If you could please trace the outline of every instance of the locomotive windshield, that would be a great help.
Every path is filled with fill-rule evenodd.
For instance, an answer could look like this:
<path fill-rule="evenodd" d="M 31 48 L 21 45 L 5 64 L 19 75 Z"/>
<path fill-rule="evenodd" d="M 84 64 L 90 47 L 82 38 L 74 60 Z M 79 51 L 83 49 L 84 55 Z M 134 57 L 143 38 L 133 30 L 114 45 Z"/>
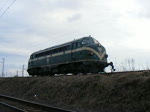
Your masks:
<path fill-rule="evenodd" d="M 89 38 L 85 38 L 82 40 L 82 44 L 88 44 L 92 43 L 90 39 Z"/>
<path fill-rule="evenodd" d="M 94 43 L 98 44 L 99 43 L 96 39 L 92 39 L 94 40 Z"/>

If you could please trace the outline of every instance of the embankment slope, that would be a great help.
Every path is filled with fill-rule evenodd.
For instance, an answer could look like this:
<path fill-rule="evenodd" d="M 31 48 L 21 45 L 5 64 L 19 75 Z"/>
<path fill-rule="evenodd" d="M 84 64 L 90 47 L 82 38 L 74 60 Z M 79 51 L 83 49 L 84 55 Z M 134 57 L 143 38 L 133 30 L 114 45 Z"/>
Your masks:
<path fill-rule="evenodd" d="M 48 77 L 44 77 L 22 78 L 18 78 L 20 77 L 12 78 L 0 78 L 0 94 L 4 94 L 13 96 L 37 102 L 39 102 L 62 107 L 83 111 L 91 110 L 91 112 L 98 112 L 96 111 L 105 112 L 149 112 L 150 110 L 150 72 L 146 72 L 117 74 L 104 75 L 106 74 L 78 76 L 70 76 Z"/>

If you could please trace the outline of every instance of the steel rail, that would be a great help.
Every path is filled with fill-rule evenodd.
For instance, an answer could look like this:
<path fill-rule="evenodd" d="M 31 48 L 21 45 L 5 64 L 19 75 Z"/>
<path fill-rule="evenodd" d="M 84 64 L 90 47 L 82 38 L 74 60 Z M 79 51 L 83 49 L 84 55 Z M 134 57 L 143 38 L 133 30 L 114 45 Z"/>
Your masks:
<path fill-rule="evenodd" d="M 8 110 L 8 108 L 12 110 L 10 111 L 21 112 L 28 112 L 24 110 L 14 106 L 8 104 L 3 102 L 0 102 L 0 106 L 2 110 L 2 107 L 6 107 Z"/>
<path fill-rule="evenodd" d="M 139 70 L 135 71 L 126 71 L 114 72 L 102 73 L 99 74 L 118 74 L 121 73 L 119 74 L 126 73 L 131 73 L 144 72 L 150 72 L 150 70 Z"/>
<path fill-rule="evenodd" d="M 17 98 L 15 98 L 13 97 L 0 94 L 0 98 L 3 99 L 4 99 L 16 102 L 26 105 L 32 107 L 40 109 L 44 111 L 57 112 L 75 112 L 75 111 L 64 109 L 56 107 L 51 106 L 38 103 L 37 103 L 30 101 L 25 100 Z"/>

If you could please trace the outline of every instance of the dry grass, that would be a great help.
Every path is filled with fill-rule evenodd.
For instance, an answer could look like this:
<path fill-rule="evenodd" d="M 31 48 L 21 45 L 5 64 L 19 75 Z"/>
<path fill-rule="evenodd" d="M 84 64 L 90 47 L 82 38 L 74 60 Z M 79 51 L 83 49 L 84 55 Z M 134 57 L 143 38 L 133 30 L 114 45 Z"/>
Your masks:
<path fill-rule="evenodd" d="M 106 76 L 105 74 L 101 75 L 94 75 L 78 76 L 74 76 L 66 77 L 68 76 L 54 77 L 45 77 L 23 78 L 12 78 L 0 79 L 0 93 L 3 94 L 7 94 L 12 96 L 16 96 L 21 98 L 28 99 L 34 101 L 42 102 L 56 106 L 66 107 L 78 109 L 76 108 L 87 110 L 107 112 L 149 112 L 150 110 L 150 72 L 142 72 L 144 73 L 118 74 L 108 75 Z"/>

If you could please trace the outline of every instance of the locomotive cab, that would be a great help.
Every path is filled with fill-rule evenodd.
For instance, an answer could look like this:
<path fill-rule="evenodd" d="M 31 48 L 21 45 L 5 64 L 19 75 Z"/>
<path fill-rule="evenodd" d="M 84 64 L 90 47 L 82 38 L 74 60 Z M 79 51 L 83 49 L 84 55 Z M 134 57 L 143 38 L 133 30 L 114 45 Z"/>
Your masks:
<path fill-rule="evenodd" d="M 82 39 L 82 46 L 86 47 L 88 48 L 87 52 L 90 51 L 89 54 L 89 58 L 87 58 L 88 60 L 92 59 L 92 62 L 95 64 L 91 66 L 95 66 L 93 67 L 96 68 L 95 65 L 96 63 L 96 66 L 99 68 L 97 69 L 102 68 L 100 71 L 103 72 L 105 67 L 109 66 L 109 64 L 112 68 L 112 71 L 115 71 L 114 67 L 112 62 L 109 63 L 107 62 L 108 54 L 106 54 L 106 50 L 105 47 L 100 44 L 97 40 L 90 36 L 88 37 L 86 37 Z"/>

